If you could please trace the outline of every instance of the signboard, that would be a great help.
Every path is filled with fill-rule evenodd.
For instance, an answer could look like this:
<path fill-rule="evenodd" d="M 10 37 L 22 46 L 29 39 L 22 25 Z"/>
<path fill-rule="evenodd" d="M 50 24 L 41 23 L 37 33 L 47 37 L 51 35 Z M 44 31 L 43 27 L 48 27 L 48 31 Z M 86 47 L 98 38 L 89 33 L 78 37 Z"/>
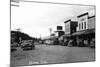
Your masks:
<path fill-rule="evenodd" d="M 62 26 L 57 26 L 57 30 L 62 30 Z"/>

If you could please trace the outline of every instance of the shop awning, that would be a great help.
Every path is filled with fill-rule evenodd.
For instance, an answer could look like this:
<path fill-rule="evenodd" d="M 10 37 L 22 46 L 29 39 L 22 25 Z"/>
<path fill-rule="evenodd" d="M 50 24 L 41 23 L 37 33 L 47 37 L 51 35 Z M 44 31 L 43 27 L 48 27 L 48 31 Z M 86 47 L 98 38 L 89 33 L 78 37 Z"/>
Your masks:
<path fill-rule="evenodd" d="M 72 36 L 82 35 L 87 34 L 95 33 L 95 29 L 86 29 L 88 30 L 79 31 L 72 34 Z"/>

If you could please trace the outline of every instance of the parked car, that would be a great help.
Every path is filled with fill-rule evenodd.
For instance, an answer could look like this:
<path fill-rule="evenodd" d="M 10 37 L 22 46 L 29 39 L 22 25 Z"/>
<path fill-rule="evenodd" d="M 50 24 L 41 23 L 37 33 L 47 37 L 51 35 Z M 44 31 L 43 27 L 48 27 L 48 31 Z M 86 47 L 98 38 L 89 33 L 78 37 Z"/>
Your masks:
<path fill-rule="evenodd" d="M 47 45 L 53 45 L 53 40 L 46 40 L 43 42 Z"/>
<path fill-rule="evenodd" d="M 21 43 L 21 48 L 24 50 L 31 50 L 35 48 L 34 43 L 30 41 L 26 40 L 27 41 L 23 41 L 22 45 Z"/>

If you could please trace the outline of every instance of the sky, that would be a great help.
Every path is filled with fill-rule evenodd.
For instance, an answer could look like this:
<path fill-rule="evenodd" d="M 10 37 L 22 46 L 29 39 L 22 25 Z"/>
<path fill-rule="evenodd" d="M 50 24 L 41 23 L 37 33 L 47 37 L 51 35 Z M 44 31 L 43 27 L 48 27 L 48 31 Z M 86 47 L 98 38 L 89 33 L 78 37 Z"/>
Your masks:
<path fill-rule="evenodd" d="M 58 25 L 63 26 L 63 31 L 64 29 L 64 21 L 68 20 L 69 19 L 73 19 L 71 20 L 77 21 L 77 16 L 82 14 L 86 12 L 89 12 L 89 16 L 91 16 L 95 14 L 95 10 L 93 9 L 96 7 L 90 6 L 84 6 L 74 5 L 70 5 L 54 4 L 43 3 L 27 2 L 22 2 L 18 3 L 19 5 L 19 7 L 11 6 L 11 30 L 16 30 L 17 28 L 21 28 L 21 31 L 30 35 L 30 36 L 39 38 L 40 36 L 43 37 L 49 36 L 50 34 L 49 28 L 52 28 L 52 32 L 55 31 L 56 31 L 56 26 Z"/>

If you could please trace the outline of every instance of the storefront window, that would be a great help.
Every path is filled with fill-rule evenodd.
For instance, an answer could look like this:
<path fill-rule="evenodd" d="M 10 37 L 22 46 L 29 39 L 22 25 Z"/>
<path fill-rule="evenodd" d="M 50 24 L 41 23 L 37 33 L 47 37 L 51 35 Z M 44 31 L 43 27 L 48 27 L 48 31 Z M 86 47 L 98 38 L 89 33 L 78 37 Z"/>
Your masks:
<path fill-rule="evenodd" d="M 79 24 L 79 31 L 80 29 L 81 27 L 79 22 Z"/>
<path fill-rule="evenodd" d="M 84 27 L 86 30 L 86 22 L 84 22 Z"/>
<path fill-rule="evenodd" d="M 83 21 L 82 23 L 82 31 L 83 29 Z"/>

